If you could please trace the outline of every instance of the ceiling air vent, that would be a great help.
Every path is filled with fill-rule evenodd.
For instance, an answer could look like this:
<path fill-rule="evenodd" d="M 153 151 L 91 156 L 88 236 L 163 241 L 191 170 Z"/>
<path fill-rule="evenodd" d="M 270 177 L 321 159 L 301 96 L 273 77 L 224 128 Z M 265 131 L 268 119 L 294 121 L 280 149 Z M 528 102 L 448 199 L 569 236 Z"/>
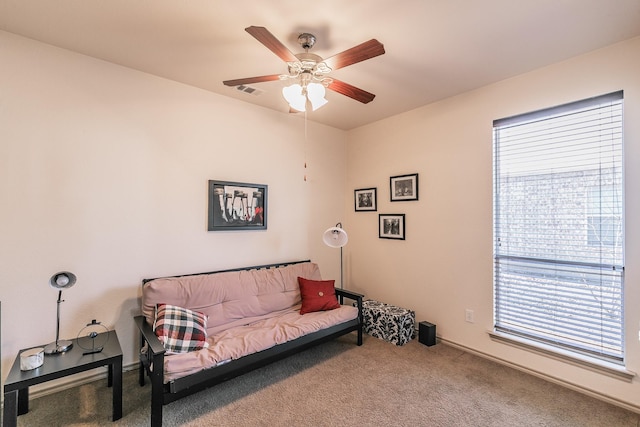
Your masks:
<path fill-rule="evenodd" d="M 250 86 L 242 85 L 240 85 L 236 87 L 236 89 L 243 92 L 254 96 L 258 96 L 261 95 L 264 91 L 258 89 Z"/>

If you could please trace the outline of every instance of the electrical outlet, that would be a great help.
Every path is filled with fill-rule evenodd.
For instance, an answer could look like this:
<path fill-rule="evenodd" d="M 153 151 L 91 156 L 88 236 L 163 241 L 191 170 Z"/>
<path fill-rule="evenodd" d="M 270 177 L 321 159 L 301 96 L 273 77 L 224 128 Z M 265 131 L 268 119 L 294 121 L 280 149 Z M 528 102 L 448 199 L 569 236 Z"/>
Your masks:
<path fill-rule="evenodd" d="M 465 321 L 470 323 L 474 323 L 474 311 L 470 309 L 466 309 L 465 312 Z"/>

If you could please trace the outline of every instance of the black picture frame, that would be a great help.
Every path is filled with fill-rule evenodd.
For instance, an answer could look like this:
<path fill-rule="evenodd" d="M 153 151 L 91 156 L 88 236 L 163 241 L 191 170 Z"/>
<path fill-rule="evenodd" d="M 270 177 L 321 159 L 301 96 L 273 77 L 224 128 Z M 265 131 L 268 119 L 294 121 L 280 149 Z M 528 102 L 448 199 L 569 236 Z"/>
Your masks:
<path fill-rule="evenodd" d="M 358 189 L 354 190 L 354 204 L 356 212 L 371 211 L 377 211 L 377 188 L 367 188 L 363 189 Z"/>
<path fill-rule="evenodd" d="M 390 198 L 391 202 L 402 201 L 409 201 L 418 200 L 418 173 L 395 176 L 390 177 Z"/>
<path fill-rule="evenodd" d="M 405 214 L 379 214 L 379 238 L 384 239 L 405 240 L 406 233 L 405 220 Z"/>
<path fill-rule="evenodd" d="M 267 213 L 268 185 L 224 181 L 208 180 L 208 231 L 247 230 L 267 230 Z"/>

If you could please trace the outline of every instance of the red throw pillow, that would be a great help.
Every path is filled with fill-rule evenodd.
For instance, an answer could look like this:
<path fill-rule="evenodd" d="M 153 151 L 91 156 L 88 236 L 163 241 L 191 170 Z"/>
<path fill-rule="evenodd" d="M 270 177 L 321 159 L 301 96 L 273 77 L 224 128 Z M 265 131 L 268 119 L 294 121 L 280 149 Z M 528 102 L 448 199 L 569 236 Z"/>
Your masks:
<path fill-rule="evenodd" d="M 311 312 L 332 310 L 341 307 L 335 295 L 335 280 L 318 281 L 306 279 L 298 276 L 298 280 L 302 302 L 300 314 L 310 313 Z"/>

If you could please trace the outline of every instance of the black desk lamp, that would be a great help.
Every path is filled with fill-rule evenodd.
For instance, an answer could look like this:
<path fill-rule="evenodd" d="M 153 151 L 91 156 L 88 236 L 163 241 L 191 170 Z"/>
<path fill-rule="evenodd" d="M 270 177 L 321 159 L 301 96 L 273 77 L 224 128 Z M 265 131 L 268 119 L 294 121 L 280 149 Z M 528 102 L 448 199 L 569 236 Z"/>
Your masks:
<path fill-rule="evenodd" d="M 72 341 L 66 340 L 59 341 L 60 313 L 60 305 L 64 300 L 61 299 L 63 290 L 71 287 L 76 283 L 77 277 L 72 273 L 64 271 L 54 274 L 50 279 L 49 284 L 51 287 L 58 290 L 57 311 L 56 341 L 45 346 L 44 351 L 47 354 L 55 354 L 62 353 L 71 349 L 73 345 Z"/>

